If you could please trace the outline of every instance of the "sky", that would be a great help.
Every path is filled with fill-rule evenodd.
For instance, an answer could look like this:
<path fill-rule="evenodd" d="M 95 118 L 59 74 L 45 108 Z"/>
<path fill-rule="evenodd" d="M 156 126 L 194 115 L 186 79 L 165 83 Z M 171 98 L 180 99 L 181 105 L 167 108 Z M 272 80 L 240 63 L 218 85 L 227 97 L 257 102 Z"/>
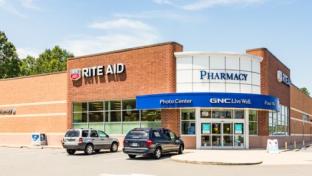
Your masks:
<path fill-rule="evenodd" d="M 312 0 L 306 0 L 65 0 L 0 0 L 0 30 L 5 32 L 10 41 L 15 45 L 20 58 L 30 55 L 36 56 L 47 48 L 51 48 L 57 45 L 68 50 L 76 56 L 162 42 L 175 41 L 184 45 L 184 51 L 207 51 L 244 53 L 247 49 L 263 47 L 267 48 L 285 64 L 291 69 L 291 78 L 293 83 L 299 87 L 307 87 L 312 93 L 312 74 L 311 70 L 312 60 L 311 54 L 312 50 Z"/>

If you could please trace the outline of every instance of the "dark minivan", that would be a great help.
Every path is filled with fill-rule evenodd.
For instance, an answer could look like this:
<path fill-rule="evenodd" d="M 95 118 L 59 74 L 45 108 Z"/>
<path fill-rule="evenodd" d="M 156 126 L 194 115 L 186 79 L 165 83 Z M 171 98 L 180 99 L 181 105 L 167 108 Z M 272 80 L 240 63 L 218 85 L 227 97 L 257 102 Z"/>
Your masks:
<path fill-rule="evenodd" d="M 178 154 L 182 154 L 184 149 L 184 142 L 171 131 L 169 129 L 161 128 L 153 129 L 155 128 L 135 128 L 128 132 L 124 140 L 124 145 L 123 152 L 127 154 L 130 158 L 134 158 L 138 155 L 152 155 L 155 159 L 159 159 L 162 155 L 164 153 L 177 152 Z"/>

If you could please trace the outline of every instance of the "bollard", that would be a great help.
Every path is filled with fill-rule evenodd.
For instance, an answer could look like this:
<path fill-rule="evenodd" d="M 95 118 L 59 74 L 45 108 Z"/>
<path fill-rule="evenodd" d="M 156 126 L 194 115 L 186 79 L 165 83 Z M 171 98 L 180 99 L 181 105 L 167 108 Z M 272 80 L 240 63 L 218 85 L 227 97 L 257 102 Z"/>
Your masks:
<path fill-rule="evenodd" d="M 288 150 L 288 145 L 286 140 L 285 143 L 285 150 Z"/>
<path fill-rule="evenodd" d="M 296 146 L 296 141 L 294 141 L 294 149 L 298 148 Z"/>

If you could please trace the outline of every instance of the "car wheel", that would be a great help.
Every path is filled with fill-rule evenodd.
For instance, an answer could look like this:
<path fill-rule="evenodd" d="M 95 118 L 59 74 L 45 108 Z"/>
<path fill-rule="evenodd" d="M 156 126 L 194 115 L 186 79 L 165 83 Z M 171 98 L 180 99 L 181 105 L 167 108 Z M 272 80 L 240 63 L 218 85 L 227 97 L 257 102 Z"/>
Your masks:
<path fill-rule="evenodd" d="M 162 152 L 160 147 L 157 147 L 155 151 L 154 152 L 154 158 L 156 159 L 160 159 L 162 155 Z"/>
<path fill-rule="evenodd" d="M 77 150 L 72 149 L 68 149 L 66 150 L 69 155 L 74 155 L 76 151 Z"/>
<path fill-rule="evenodd" d="M 88 155 L 92 154 L 94 150 L 94 148 L 92 144 L 87 144 L 85 148 L 84 153 Z"/>
<path fill-rule="evenodd" d="M 99 153 L 100 151 L 100 149 L 95 149 L 95 151 L 94 149 L 95 153 Z"/>
<path fill-rule="evenodd" d="M 136 158 L 136 155 L 129 154 L 129 156 L 128 154 L 129 158 L 133 159 Z"/>
<path fill-rule="evenodd" d="M 183 154 L 184 147 L 185 146 L 181 145 L 180 144 L 178 152 L 179 156 L 181 154 Z"/>
<path fill-rule="evenodd" d="M 118 144 L 115 142 L 114 141 L 111 145 L 110 151 L 113 152 L 117 152 L 118 150 Z"/>

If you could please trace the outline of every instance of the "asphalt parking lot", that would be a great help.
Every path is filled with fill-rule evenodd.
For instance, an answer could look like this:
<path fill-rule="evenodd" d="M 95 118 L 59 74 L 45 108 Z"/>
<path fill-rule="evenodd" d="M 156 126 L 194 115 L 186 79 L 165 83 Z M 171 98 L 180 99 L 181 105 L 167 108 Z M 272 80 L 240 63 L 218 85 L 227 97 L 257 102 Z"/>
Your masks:
<path fill-rule="evenodd" d="M 170 159 L 170 155 L 168 155 L 159 160 L 147 159 L 149 158 L 128 159 L 128 156 L 120 152 L 114 153 L 102 152 L 98 154 L 90 155 L 84 155 L 83 153 L 79 153 L 73 156 L 69 156 L 63 149 L 40 149 L 18 148 L 10 148 L 0 147 L 0 176 L 19 176 L 24 175 L 35 176 L 40 175 L 53 176 L 57 175 L 94 176 L 124 176 L 128 175 L 135 176 L 166 176 L 170 175 L 174 176 L 207 175 L 213 175 L 217 176 L 222 175 L 243 175 L 264 176 L 277 175 L 290 176 L 311 175 L 311 165 L 281 166 L 263 166 L 259 165 L 253 166 L 215 166 L 178 163 Z"/>

